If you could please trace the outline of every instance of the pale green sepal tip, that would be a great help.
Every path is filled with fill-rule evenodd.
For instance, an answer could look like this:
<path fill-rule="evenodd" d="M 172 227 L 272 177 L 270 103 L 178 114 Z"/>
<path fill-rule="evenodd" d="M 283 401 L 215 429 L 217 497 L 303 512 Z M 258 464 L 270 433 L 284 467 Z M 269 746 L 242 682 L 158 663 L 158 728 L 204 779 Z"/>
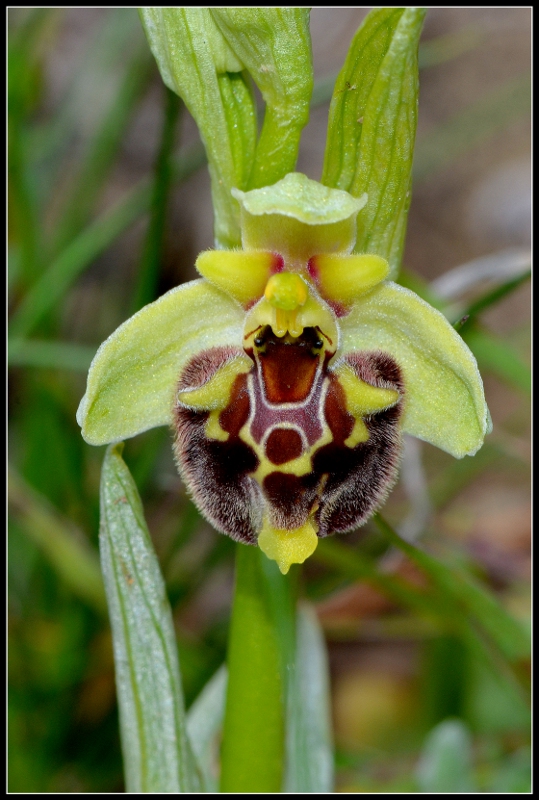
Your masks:
<path fill-rule="evenodd" d="M 249 214 L 256 216 L 267 214 L 277 214 L 290 217 L 309 225 L 324 225 L 340 222 L 356 215 L 367 203 L 367 195 L 356 198 L 345 191 L 324 186 L 301 173 L 290 173 L 273 185 L 245 192 L 232 188 L 232 194 Z"/>
<path fill-rule="evenodd" d="M 175 390 L 181 370 L 193 356 L 210 347 L 229 345 L 241 347 L 244 313 L 239 305 L 220 290 L 201 279 L 173 289 L 156 301 L 146 306 L 124 323 L 101 345 L 90 367 L 86 392 L 77 411 L 77 420 L 82 429 L 83 438 L 90 444 L 99 445 L 121 441 L 154 427 L 171 424 Z"/>
<path fill-rule="evenodd" d="M 354 305 L 350 314 L 340 319 L 342 335 L 341 352 L 368 350 L 387 352 L 395 358 L 403 373 L 405 392 L 405 409 L 403 421 L 403 431 L 431 443 L 458 458 L 476 453 L 490 429 L 490 418 L 484 395 L 483 386 L 475 358 L 465 343 L 443 315 L 412 292 L 392 282 L 385 282 L 374 289 Z"/>

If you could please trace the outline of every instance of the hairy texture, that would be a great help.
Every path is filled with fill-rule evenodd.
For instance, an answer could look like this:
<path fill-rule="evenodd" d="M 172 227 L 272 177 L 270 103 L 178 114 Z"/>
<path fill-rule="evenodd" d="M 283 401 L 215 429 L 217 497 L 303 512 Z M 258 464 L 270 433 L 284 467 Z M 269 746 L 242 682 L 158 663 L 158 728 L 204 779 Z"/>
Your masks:
<path fill-rule="evenodd" d="M 314 518 L 320 537 L 350 530 L 364 523 L 383 501 L 396 478 L 400 451 L 399 420 L 402 412 L 404 388 L 399 366 L 384 352 L 355 352 L 339 360 L 332 368 L 315 329 L 309 327 L 297 339 L 276 337 L 268 326 L 257 336 L 255 350 L 247 352 L 254 362 L 250 372 L 236 375 L 228 397 L 217 411 L 193 410 L 178 401 L 175 408 L 175 458 L 197 505 L 217 529 L 242 542 L 255 544 L 265 517 L 275 529 L 294 530 Z M 390 407 L 363 417 L 369 438 L 354 445 L 352 433 L 357 419 L 348 411 L 346 395 L 336 370 L 344 362 L 359 380 L 375 388 L 397 390 L 400 399 Z M 204 385 L 240 352 L 230 348 L 213 348 L 193 358 L 180 376 L 178 391 Z"/>

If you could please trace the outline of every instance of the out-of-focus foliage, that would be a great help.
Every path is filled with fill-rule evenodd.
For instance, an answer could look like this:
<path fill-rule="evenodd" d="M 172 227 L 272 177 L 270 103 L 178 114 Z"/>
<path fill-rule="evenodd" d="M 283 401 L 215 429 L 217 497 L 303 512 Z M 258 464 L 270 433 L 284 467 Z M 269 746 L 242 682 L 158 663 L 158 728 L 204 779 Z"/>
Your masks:
<path fill-rule="evenodd" d="M 521 54 L 529 35 L 526 9 L 432 10 L 426 15 L 425 44 L 420 47 L 421 93 L 412 205 L 402 282 L 446 312 L 452 323 L 472 312 L 460 330 L 483 370 L 495 430 L 477 457 L 456 461 L 432 448 L 406 448 L 401 481 L 383 513 L 391 528 L 370 524 L 359 533 L 323 542 L 303 576 L 302 592 L 315 603 L 329 644 L 337 748 L 337 786 L 349 791 L 456 791 L 444 776 L 453 757 L 469 764 L 464 778 L 480 791 L 521 792 L 529 791 L 529 727 L 526 629 L 529 615 L 528 522 L 529 331 L 524 286 L 510 268 L 493 282 L 473 282 L 474 258 L 510 244 L 525 248 L 526 240 L 495 238 L 523 223 L 507 215 L 485 234 L 469 234 L 471 221 L 485 219 L 484 197 L 498 196 L 500 208 L 515 208 L 515 200 L 494 192 L 501 157 L 510 166 L 527 154 L 528 70 Z M 11 9 L 8 16 L 10 401 L 9 656 L 9 790 L 16 792 L 121 792 L 123 785 L 110 632 L 97 558 L 99 477 L 104 450 L 84 445 L 75 417 L 88 363 L 98 344 L 138 307 L 193 276 L 192 266 L 198 251 L 212 244 L 201 201 L 210 191 L 201 171 L 205 159 L 190 119 L 174 96 L 163 88 L 134 9 Z M 128 442 L 123 453 L 140 491 L 172 608 L 187 708 L 224 660 L 232 583 L 232 542 L 212 532 L 188 500 L 174 469 L 168 432 L 159 428 Z M 362 9 L 312 11 L 315 71 L 322 64 L 312 103 L 328 103 L 336 69 L 340 69 Z M 470 260 L 465 290 L 441 297 L 429 283 L 448 268 Z M 298 168 L 318 180 L 322 169 L 321 148 L 301 151 Z M 328 110 L 314 107 L 304 137 L 316 136 L 318 114 L 324 138 Z M 466 215 L 455 212 L 455 196 L 468 202 Z M 490 204 L 487 219 L 498 219 L 499 208 Z M 492 291 L 514 280 L 507 294 Z M 421 547 L 403 542 L 422 536 Z"/>

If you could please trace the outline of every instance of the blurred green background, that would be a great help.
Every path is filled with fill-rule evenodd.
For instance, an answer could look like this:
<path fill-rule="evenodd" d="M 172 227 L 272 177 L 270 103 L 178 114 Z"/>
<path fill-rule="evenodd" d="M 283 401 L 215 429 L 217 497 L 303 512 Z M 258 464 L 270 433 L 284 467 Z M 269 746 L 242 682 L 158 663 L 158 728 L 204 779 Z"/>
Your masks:
<path fill-rule="evenodd" d="M 472 626 L 464 596 L 444 589 L 436 598 L 448 608 L 429 616 L 429 579 L 419 566 L 391 547 L 373 524 L 320 548 L 304 569 L 303 593 L 315 602 L 329 644 L 339 791 L 436 791 L 445 769 L 448 777 L 441 790 L 529 792 L 528 662 L 515 633 L 529 623 L 530 539 L 529 264 L 530 230 L 530 8 L 430 9 L 420 51 L 420 114 L 403 283 L 434 300 L 454 322 L 471 308 L 473 313 L 461 332 L 478 359 L 495 428 L 477 457 L 460 461 L 415 440 L 406 442 L 401 478 L 382 513 L 409 541 L 420 539 L 431 554 L 483 587 Z M 106 792 L 123 790 L 111 640 L 98 563 L 98 492 L 103 449 L 85 445 L 74 418 L 90 361 L 99 344 L 136 309 L 193 276 L 196 253 L 213 245 L 209 180 L 195 126 L 178 99 L 164 89 L 134 9 L 9 9 L 9 454 L 9 790 L 13 792 Z M 140 491 L 172 603 L 187 705 L 224 659 L 233 575 L 233 542 L 211 530 L 189 501 L 173 464 L 169 431 L 159 428 L 127 442 L 124 455 Z M 303 136 L 298 169 L 316 180 L 320 176 L 331 87 L 366 9 L 313 9 L 312 28 L 316 84 L 311 120 Z M 357 553 L 376 571 L 367 582 L 353 560 Z M 500 646 L 499 619 L 516 620 L 507 630 L 507 647 Z M 395 599 L 395 589 L 404 585 L 415 600 L 407 604 Z M 460 720 L 452 727 L 434 728 L 447 718 Z"/>

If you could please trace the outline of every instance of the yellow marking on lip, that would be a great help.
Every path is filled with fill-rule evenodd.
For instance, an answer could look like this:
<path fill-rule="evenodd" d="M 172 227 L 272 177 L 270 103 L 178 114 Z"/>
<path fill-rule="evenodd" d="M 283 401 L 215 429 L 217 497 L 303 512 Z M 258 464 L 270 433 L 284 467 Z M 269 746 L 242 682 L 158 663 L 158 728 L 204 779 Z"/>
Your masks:
<path fill-rule="evenodd" d="M 179 390 L 177 397 L 178 401 L 183 405 L 193 410 L 200 411 L 223 409 L 228 405 L 233 384 L 238 375 L 250 372 L 253 367 L 253 362 L 248 356 L 238 355 L 225 362 L 205 383 L 198 387 Z"/>
<path fill-rule="evenodd" d="M 309 449 L 296 458 L 278 465 L 273 464 L 267 457 L 265 453 L 265 442 L 267 437 L 263 438 L 260 443 L 255 442 L 250 430 L 250 419 L 239 432 L 239 438 L 251 447 L 259 459 L 259 466 L 251 476 L 261 485 L 266 477 L 273 472 L 280 472 L 286 474 L 292 474 L 298 477 L 311 473 L 313 469 L 312 462 L 312 456 L 320 447 L 333 441 L 333 436 L 324 419 L 322 435 Z"/>
<path fill-rule="evenodd" d="M 318 544 L 317 528 L 314 520 L 311 516 L 302 527 L 289 530 L 273 528 L 266 518 L 258 538 L 258 545 L 269 559 L 276 561 L 282 574 L 287 574 L 292 564 L 297 563 L 303 563 L 315 550 Z"/>
<path fill-rule="evenodd" d="M 354 419 L 355 420 L 353 429 L 349 437 L 344 441 L 345 447 L 354 448 L 358 444 L 368 441 L 369 437 L 369 432 L 363 420 L 359 417 Z"/>
<path fill-rule="evenodd" d="M 401 395 L 397 390 L 375 387 L 359 378 L 348 364 L 342 362 L 334 371 L 345 393 L 347 409 L 354 417 L 363 417 L 389 408 L 397 403 Z"/>
<path fill-rule="evenodd" d="M 211 412 L 205 426 L 205 434 L 207 438 L 224 442 L 228 441 L 230 434 L 221 427 L 219 420 L 221 410 L 219 409 Z"/>

